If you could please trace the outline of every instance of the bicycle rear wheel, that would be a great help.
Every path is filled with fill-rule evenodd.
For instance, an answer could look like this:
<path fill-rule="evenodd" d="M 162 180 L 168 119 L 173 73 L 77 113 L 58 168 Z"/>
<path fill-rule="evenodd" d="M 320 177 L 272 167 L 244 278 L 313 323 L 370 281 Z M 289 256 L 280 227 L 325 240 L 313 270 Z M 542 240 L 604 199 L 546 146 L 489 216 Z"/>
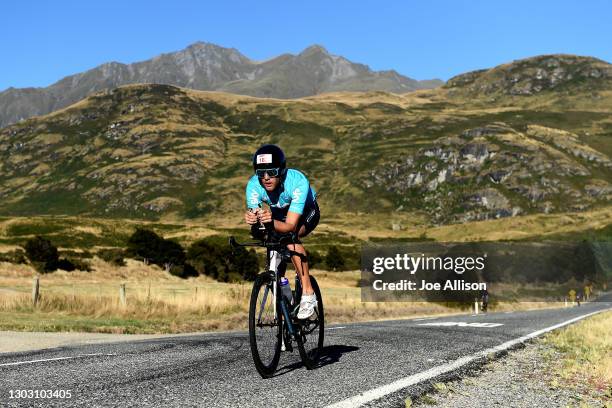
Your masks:
<path fill-rule="evenodd" d="M 268 272 L 258 275 L 254 283 L 250 301 L 249 316 L 249 335 L 251 352 L 257 370 L 263 378 L 268 378 L 273 375 L 278 365 L 281 351 L 282 319 L 280 314 L 274 301 L 273 290 L 274 275 Z"/>
<path fill-rule="evenodd" d="M 310 279 L 317 301 L 317 306 L 313 315 L 308 319 L 298 321 L 298 335 L 296 339 L 301 358 L 305 366 L 309 369 L 315 368 L 321 355 L 324 341 L 324 312 L 323 301 L 318 283 L 315 278 L 311 276 Z"/>

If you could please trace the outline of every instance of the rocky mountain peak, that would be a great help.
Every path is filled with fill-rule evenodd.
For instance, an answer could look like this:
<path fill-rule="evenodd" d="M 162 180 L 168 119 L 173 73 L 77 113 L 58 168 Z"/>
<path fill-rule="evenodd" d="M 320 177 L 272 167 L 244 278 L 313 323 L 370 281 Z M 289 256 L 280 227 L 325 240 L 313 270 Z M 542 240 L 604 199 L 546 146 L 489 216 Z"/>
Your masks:
<path fill-rule="evenodd" d="M 95 92 L 130 84 L 151 83 L 172 85 L 200 90 L 215 90 L 255 96 L 279 98 L 294 98 L 314 95 L 322 92 L 352 90 L 381 90 L 391 92 L 405 92 L 422 88 L 433 88 L 440 84 L 427 81 L 421 82 L 402 76 L 397 80 L 390 80 L 377 74 L 361 64 L 354 63 L 340 56 L 332 55 L 321 45 L 310 46 L 297 55 L 285 55 L 262 62 L 252 61 L 237 50 L 205 42 L 195 42 L 183 50 L 159 55 L 149 60 L 128 64 L 113 62 L 106 63 L 87 71 L 66 77 L 46 88 L 39 88 L 32 92 L 23 92 L 19 89 L 0 92 L 0 128 L 21 119 L 50 112 L 67 106 Z"/>
<path fill-rule="evenodd" d="M 321 45 L 315 44 L 312 45 L 306 48 L 301 52 L 300 52 L 299 56 L 320 55 L 330 56 L 328 55 L 330 55 L 326 48 Z"/>

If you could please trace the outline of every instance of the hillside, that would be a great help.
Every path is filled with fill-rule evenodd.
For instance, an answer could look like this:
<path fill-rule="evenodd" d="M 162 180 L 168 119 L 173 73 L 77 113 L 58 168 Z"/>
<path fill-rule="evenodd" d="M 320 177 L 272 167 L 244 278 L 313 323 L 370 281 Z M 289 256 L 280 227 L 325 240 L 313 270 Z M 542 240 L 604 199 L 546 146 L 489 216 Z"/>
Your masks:
<path fill-rule="evenodd" d="M 45 88 L 10 88 L 0 93 L 0 127 L 36 115 L 46 114 L 74 103 L 97 91 L 107 90 L 128 84 L 151 83 L 172 85 L 199 90 L 214 90 L 262 97 L 295 98 L 333 91 L 359 91 L 378 90 L 394 92 L 406 92 L 418 89 L 433 88 L 442 84 L 440 80 L 418 81 L 401 75 L 394 71 L 373 71 L 365 65 L 352 62 L 343 57 L 331 54 L 323 47 L 316 45 L 307 48 L 297 55 L 286 54 L 261 62 L 253 61 L 235 49 L 222 47 L 209 43 L 197 42 L 180 51 L 160 55 L 148 60 L 130 64 L 110 62 L 81 73 L 68 76 Z"/>
<path fill-rule="evenodd" d="M 490 69 L 473 71 L 453 77 L 447 83 L 445 87 L 451 89 L 461 89 L 473 95 L 534 95 L 539 93 L 553 90 L 557 92 L 574 92 L 583 93 L 588 91 L 595 92 L 603 89 L 609 89 L 612 79 L 612 65 L 595 58 L 561 54 L 557 55 L 545 55 L 516 61 Z"/>
<path fill-rule="evenodd" d="M 263 99 L 220 93 L 195 91 L 164 85 L 134 85 L 98 93 L 64 110 L 39 118 L 34 118 L 0 130 L 1 215 L 63 214 L 144 219 L 182 219 L 223 217 L 243 209 L 243 189 L 250 172 L 251 153 L 262 143 L 279 143 L 287 152 L 290 166 L 305 170 L 319 193 L 326 217 L 359 212 L 385 217 L 396 216 L 430 224 L 443 224 L 527 215 L 595 210 L 609 205 L 612 194 L 612 94 L 608 79 L 599 78 L 598 99 L 592 99 L 593 83 L 587 81 L 584 92 L 574 83 L 571 97 L 564 98 L 555 87 L 544 89 L 536 95 L 506 95 L 498 90 L 496 103 L 485 93 L 470 97 L 474 83 L 485 83 L 483 78 L 497 78 L 498 66 L 470 83 L 451 82 L 447 88 L 399 95 L 381 92 L 361 93 L 341 92 L 294 100 Z M 502 67 L 517 74 L 516 67 Z M 568 100 L 577 108 L 567 109 Z M 587 59 L 578 62 L 601 64 Z"/>

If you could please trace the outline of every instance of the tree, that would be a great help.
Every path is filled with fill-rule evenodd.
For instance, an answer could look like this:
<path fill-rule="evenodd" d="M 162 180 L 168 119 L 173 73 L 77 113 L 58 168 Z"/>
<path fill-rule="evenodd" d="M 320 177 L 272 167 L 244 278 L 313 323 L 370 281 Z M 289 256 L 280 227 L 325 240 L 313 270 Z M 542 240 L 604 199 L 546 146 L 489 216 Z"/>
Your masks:
<path fill-rule="evenodd" d="M 200 273 L 210 276 L 219 281 L 226 282 L 233 281 L 246 280 L 253 281 L 257 275 L 259 267 L 258 259 L 256 253 L 253 249 L 247 250 L 241 247 L 232 249 L 227 242 L 225 237 L 217 236 L 211 236 L 194 242 L 187 251 L 187 259 L 196 269 Z"/>
<path fill-rule="evenodd" d="M 345 261 L 343 256 L 339 250 L 337 246 L 334 245 L 329 247 L 328 252 L 325 257 L 325 262 L 328 267 L 334 271 L 343 269 L 345 265 Z"/>
<path fill-rule="evenodd" d="M 186 256 L 185 252 L 181 245 L 173 241 L 162 239 L 158 244 L 158 253 L 156 257 L 167 272 L 175 265 L 180 266 L 185 264 Z"/>
<path fill-rule="evenodd" d="M 126 254 L 133 257 L 142 258 L 145 263 L 150 262 L 164 268 L 165 271 L 181 277 L 196 276 L 195 270 L 191 265 L 187 266 L 185 250 L 180 244 L 171 240 L 165 239 L 152 231 L 141 228 L 137 228 L 136 230 L 128 240 Z"/>
<path fill-rule="evenodd" d="M 137 228 L 135 232 L 130 237 L 128 240 L 126 253 L 131 257 L 142 258 L 145 263 L 153 260 L 158 255 L 158 247 L 163 238 L 158 235 L 154 232 L 143 228 Z"/>
<path fill-rule="evenodd" d="M 29 239 L 26 243 L 24 247 L 27 257 L 33 266 L 38 272 L 43 273 L 50 272 L 56 270 L 59 262 L 58 250 L 50 241 L 40 236 L 36 236 L 36 237 Z"/>
<path fill-rule="evenodd" d="M 244 279 L 248 281 L 254 281 L 259 271 L 258 259 L 254 249 L 246 250 L 243 246 L 235 249 L 230 259 L 231 270 L 238 274 Z"/>

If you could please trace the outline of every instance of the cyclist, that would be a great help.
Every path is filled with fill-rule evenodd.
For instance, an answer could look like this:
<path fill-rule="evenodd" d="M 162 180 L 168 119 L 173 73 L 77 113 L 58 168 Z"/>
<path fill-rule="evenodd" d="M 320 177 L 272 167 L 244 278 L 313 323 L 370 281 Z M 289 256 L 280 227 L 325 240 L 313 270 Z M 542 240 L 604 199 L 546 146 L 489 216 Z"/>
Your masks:
<path fill-rule="evenodd" d="M 253 156 L 253 166 L 255 173 L 247 183 L 246 192 L 246 198 L 248 210 L 245 214 L 245 222 L 250 225 L 253 237 L 262 237 L 257 224 L 273 223 L 273 230 L 278 233 L 295 233 L 297 237 L 287 248 L 302 255 L 292 255 L 292 261 L 301 280 L 303 290 L 297 319 L 306 319 L 313 315 L 317 303 L 315 294 L 310 282 L 309 271 L 305 248 L 298 239 L 307 235 L 317 226 L 320 216 L 319 208 L 316 199 L 316 193 L 303 173 L 295 169 L 287 169 L 284 152 L 276 145 L 267 144 L 260 147 Z M 271 211 L 262 208 L 262 203 L 267 203 Z"/>
<path fill-rule="evenodd" d="M 483 289 L 481 292 L 481 297 L 482 305 L 481 309 L 483 312 L 487 312 L 488 308 L 489 296 L 488 290 L 487 289 Z"/>

